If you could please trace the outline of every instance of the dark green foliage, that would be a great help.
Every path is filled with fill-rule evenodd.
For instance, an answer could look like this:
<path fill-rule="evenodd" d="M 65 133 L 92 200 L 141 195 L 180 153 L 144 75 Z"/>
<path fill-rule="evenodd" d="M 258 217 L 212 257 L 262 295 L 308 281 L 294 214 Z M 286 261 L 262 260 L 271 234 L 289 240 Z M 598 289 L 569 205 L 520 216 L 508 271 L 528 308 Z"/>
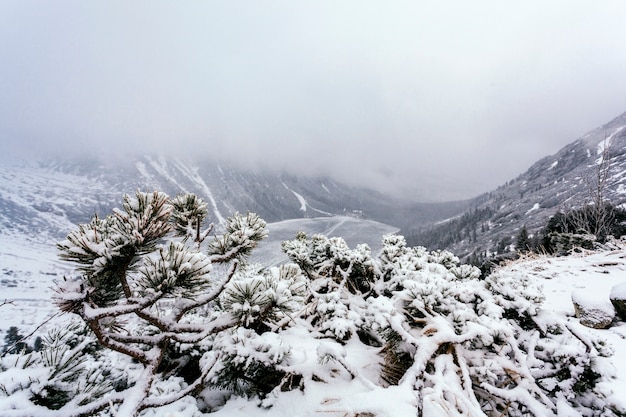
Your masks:
<path fill-rule="evenodd" d="M 230 260 L 234 258 L 241 259 L 249 255 L 259 242 L 267 236 L 266 222 L 254 213 L 248 213 L 244 216 L 237 212 L 226 220 L 225 231 L 223 237 L 216 237 L 209 245 L 208 252 L 221 262 Z"/>
<path fill-rule="evenodd" d="M 5 344 L 2 351 L 10 354 L 21 353 L 28 353 L 32 351 L 29 345 L 24 341 L 24 337 L 19 333 L 19 329 L 15 326 L 11 326 L 8 330 L 4 338 Z"/>
<path fill-rule="evenodd" d="M 546 253 L 563 255 L 569 253 L 573 248 L 580 247 L 592 250 L 595 240 L 599 243 L 604 243 L 609 235 L 618 238 L 626 234 L 626 210 L 607 203 L 600 209 L 591 204 L 585 206 L 581 208 L 564 212 L 560 211 L 550 218 L 548 222 L 541 232 L 542 238 L 541 244 Z"/>
<path fill-rule="evenodd" d="M 140 256 L 153 251 L 156 245 L 170 230 L 169 219 L 172 209 L 165 194 L 157 192 L 145 193 L 137 191 L 134 198 L 124 194 L 123 210 L 114 210 L 113 214 L 101 219 L 97 215 L 87 224 L 80 224 L 76 230 L 67 235 L 67 239 L 56 246 L 60 250 L 59 258 L 78 264 L 78 269 L 83 272 L 83 278 L 89 292 L 88 297 L 98 308 L 114 305 L 123 295 L 130 296 L 130 291 L 126 277 L 127 273 L 135 267 Z M 61 310 L 69 311 L 76 306 L 70 303 Z"/>
<path fill-rule="evenodd" d="M 509 246 L 513 243 L 513 239 L 509 236 L 503 236 L 505 237 L 501 238 L 496 247 L 496 251 L 498 254 L 502 254 L 506 253 L 510 251 Z"/>
<path fill-rule="evenodd" d="M 65 328 L 53 329 L 41 339 L 40 357 L 43 364 L 50 372 L 42 383 L 31 388 L 33 403 L 56 411 L 72 400 L 81 406 L 87 403 L 94 397 L 100 397 L 113 389 L 114 385 L 118 385 L 121 381 L 113 375 L 110 370 L 100 366 L 89 366 L 88 363 L 96 360 L 95 354 L 95 340 L 86 334 L 81 326 L 71 324 Z"/>
<path fill-rule="evenodd" d="M 39 336 L 37 336 L 34 342 L 33 346 L 33 350 L 37 352 L 41 351 L 42 350 L 44 346 L 43 343 L 43 339 Z"/>
<path fill-rule="evenodd" d="M 221 307 L 228 311 L 234 311 L 240 326 L 254 330 L 260 334 L 269 330 L 267 321 L 273 319 L 274 312 L 272 308 L 273 300 L 266 295 L 266 282 L 260 278 L 255 280 L 240 282 L 233 282 L 225 291 L 221 300 Z M 250 310 L 244 309 L 236 309 L 235 306 L 250 306 Z"/>
<path fill-rule="evenodd" d="M 504 252 L 506 253 L 498 254 L 494 255 L 488 258 L 484 257 L 482 258 L 482 262 L 477 266 L 480 268 L 482 277 L 486 277 L 491 273 L 499 266 L 503 265 L 510 261 L 517 259 L 520 256 L 514 252 Z"/>
<path fill-rule="evenodd" d="M 229 390 L 238 395 L 249 397 L 254 396 L 258 396 L 262 398 L 281 384 L 286 375 L 286 372 L 276 368 L 273 364 L 265 364 L 259 361 L 251 360 L 245 362 L 239 361 L 237 357 L 232 357 L 223 359 L 224 366 L 216 375 L 217 387 Z"/>
<path fill-rule="evenodd" d="M 57 410 L 64 406 L 71 399 L 70 394 L 66 391 L 58 387 L 51 385 L 47 385 L 39 392 L 33 394 L 32 400 L 34 404 L 45 407 L 50 409 Z"/>
<path fill-rule="evenodd" d="M 526 226 L 523 226 L 517 236 L 516 241 L 516 247 L 517 251 L 522 253 L 529 252 L 532 248 L 531 242 Z"/>
<path fill-rule="evenodd" d="M 176 242 L 170 244 L 165 248 L 160 248 L 158 257 L 146 258 L 143 265 L 138 271 L 137 283 L 144 294 L 155 289 L 159 290 L 165 294 L 188 298 L 192 298 L 198 294 L 209 289 L 211 285 L 209 274 L 211 270 L 211 264 L 208 258 L 201 254 L 186 251 L 182 243 Z"/>
<path fill-rule="evenodd" d="M 170 200 L 170 203 L 174 208 L 171 219 L 175 232 L 180 236 L 189 236 L 195 234 L 197 239 L 199 237 L 201 224 L 208 214 L 207 208 L 207 204 L 200 199 L 193 193 L 182 195 Z"/>
<path fill-rule="evenodd" d="M 573 386 L 573 391 L 580 394 L 593 390 L 601 376 L 602 375 L 597 372 L 590 365 L 584 366 L 584 371 L 579 376 L 576 382 Z"/>
<path fill-rule="evenodd" d="M 402 337 L 396 332 L 389 328 L 382 331 L 382 336 L 385 340 L 385 344 L 381 352 L 383 355 L 383 366 L 381 372 L 381 376 L 382 380 L 389 385 L 398 385 L 399 382 L 413 363 L 413 356 L 405 349 L 406 345 L 403 341 Z"/>
<path fill-rule="evenodd" d="M 189 384 L 192 383 L 201 376 L 200 356 L 197 345 L 191 352 L 187 349 L 183 349 L 180 344 L 170 344 L 166 350 L 162 361 L 157 370 L 158 373 L 168 377 L 174 375 L 181 377 Z"/>

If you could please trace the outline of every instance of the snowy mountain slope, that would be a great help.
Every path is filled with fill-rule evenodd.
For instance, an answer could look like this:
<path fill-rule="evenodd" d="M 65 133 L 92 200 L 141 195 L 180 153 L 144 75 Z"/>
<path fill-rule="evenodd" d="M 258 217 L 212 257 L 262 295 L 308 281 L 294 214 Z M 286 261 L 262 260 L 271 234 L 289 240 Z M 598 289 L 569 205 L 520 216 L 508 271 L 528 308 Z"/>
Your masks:
<path fill-rule="evenodd" d="M 477 197 L 465 212 L 446 221 L 404 231 L 410 243 L 428 246 L 432 248 L 445 247 L 460 256 L 466 256 L 472 253 L 494 252 L 503 239 L 513 240 L 523 225 L 531 234 L 539 230 L 556 211 L 581 205 L 590 200 L 590 184 L 595 184 L 599 165 L 605 144 L 609 146 L 610 170 L 605 189 L 606 199 L 616 205 L 626 202 L 626 112 L 603 126 L 596 128 L 551 156 L 545 157 L 533 165 L 524 173 L 493 191 Z"/>
<path fill-rule="evenodd" d="M 464 202 L 429 204 L 419 204 L 392 198 L 374 191 L 347 186 L 326 178 L 301 177 L 282 173 L 244 169 L 210 159 L 196 161 L 149 156 L 124 161 L 66 160 L 5 164 L 0 169 L 0 233 L 13 231 L 28 235 L 45 235 L 58 239 L 64 236 L 73 224 L 87 222 L 95 212 L 102 216 L 118 205 L 123 193 L 132 193 L 136 190 L 160 190 L 172 196 L 185 192 L 192 192 L 209 202 L 209 220 L 219 224 L 226 217 L 236 211 L 257 213 L 269 223 L 290 219 L 321 217 L 334 215 L 358 217 L 377 221 L 398 227 L 440 219 L 461 212 L 468 204 Z"/>
<path fill-rule="evenodd" d="M 51 292 L 50 288 L 53 284 L 53 280 L 62 279 L 63 275 L 68 272 L 68 267 L 60 262 L 57 258 L 55 248 L 53 247 L 15 236 L 9 239 L 0 234 L 0 244 L 3 248 L 0 252 L 0 303 L 7 301 L 11 303 L 0 307 L 0 329 L 2 336 L 11 325 L 28 330 L 41 323 L 57 312 L 51 301 Z"/>

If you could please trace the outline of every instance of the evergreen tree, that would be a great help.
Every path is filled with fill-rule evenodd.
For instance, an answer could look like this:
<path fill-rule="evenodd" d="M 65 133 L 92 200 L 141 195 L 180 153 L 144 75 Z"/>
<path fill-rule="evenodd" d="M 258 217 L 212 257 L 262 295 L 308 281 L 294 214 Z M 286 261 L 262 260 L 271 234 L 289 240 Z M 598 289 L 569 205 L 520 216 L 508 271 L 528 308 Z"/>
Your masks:
<path fill-rule="evenodd" d="M 516 243 L 516 248 L 518 252 L 525 253 L 530 251 L 532 246 L 531 240 L 525 225 L 524 225 L 517 236 Z"/>
<path fill-rule="evenodd" d="M 220 295 L 245 257 L 266 235 L 265 222 L 253 213 L 242 215 L 238 213 L 227 219 L 224 233 L 207 244 L 207 254 L 202 253 L 201 246 L 212 227 L 202 231 L 200 226 L 207 213 L 205 203 L 191 193 L 171 200 L 161 192 L 145 193 L 138 191 L 134 197 L 125 194 L 122 210 L 117 209 L 105 218 L 94 217 L 90 223 L 81 225 L 59 244 L 60 257 L 77 265 L 80 276 L 63 280 L 58 286 L 55 300 L 61 311 L 78 315 L 104 347 L 130 357 L 144 368 L 142 376 L 129 388 L 95 400 L 72 411 L 72 415 L 90 415 L 106 407 L 117 404 L 120 415 L 137 416 L 143 409 L 167 405 L 204 386 L 211 367 L 202 367 L 198 362 L 186 387 L 168 395 L 155 393 L 157 374 L 173 367 L 176 376 L 177 363 L 194 363 L 190 353 L 180 352 L 181 343 L 191 347 L 212 335 L 237 325 L 236 317 L 230 314 L 209 315 L 204 323 L 190 324 L 185 318 L 199 309 L 211 305 Z M 225 265 L 225 276 L 217 279 L 212 273 L 213 265 Z"/>
<path fill-rule="evenodd" d="M 19 333 L 19 329 L 15 326 L 11 326 L 8 330 L 4 338 L 5 344 L 3 348 L 3 352 L 10 353 L 29 352 L 32 350 L 24 340 L 24 337 Z"/>

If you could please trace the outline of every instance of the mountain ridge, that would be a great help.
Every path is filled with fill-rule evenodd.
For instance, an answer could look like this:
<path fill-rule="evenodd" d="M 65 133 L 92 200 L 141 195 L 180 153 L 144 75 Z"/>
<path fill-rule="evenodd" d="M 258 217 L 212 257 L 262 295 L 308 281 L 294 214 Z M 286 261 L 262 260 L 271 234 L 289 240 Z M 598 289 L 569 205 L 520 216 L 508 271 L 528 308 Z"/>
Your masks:
<path fill-rule="evenodd" d="M 347 216 L 380 222 L 400 229 L 412 224 L 433 221 L 458 213 L 467 207 L 468 201 L 444 203 L 417 203 L 388 196 L 370 189 L 348 186 L 326 177 L 305 177 L 281 172 L 243 169 L 212 159 L 197 160 L 156 156 L 144 156 L 139 158 L 112 162 L 95 159 L 31 161 L 3 165 L 0 174 L 0 224 L 3 229 L 29 234 L 44 234 L 57 239 L 63 237 L 77 223 L 87 223 L 94 214 L 105 215 L 120 204 L 122 194 L 140 191 L 160 190 L 172 196 L 187 192 L 194 192 L 209 204 L 208 221 L 218 224 L 235 211 L 257 213 L 269 223 L 291 219 L 336 216 Z"/>
<path fill-rule="evenodd" d="M 605 146 L 609 146 L 611 167 L 606 198 L 616 205 L 626 201 L 626 112 L 607 123 L 590 131 L 552 155 L 541 158 L 516 178 L 491 191 L 469 200 L 439 203 L 419 203 L 390 196 L 368 189 L 346 185 L 327 177 L 300 176 L 284 172 L 239 167 L 224 161 L 208 158 L 184 158 L 150 155 L 113 160 L 91 159 L 55 159 L 14 163 L 3 162 L 0 177 L 0 234 L 15 233 L 35 236 L 47 236 L 48 241 L 60 239 L 78 223 L 86 223 L 94 214 L 105 215 L 120 204 L 122 194 L 140 189 L 146 191 L 157 189 L 172 196 L 185 192 L 194 192 L 210 204 L 208 220 L 219 225 L 230 213 L 253 211 L 270 223 L 294 219 L 336 216 L 346 216 L 379 222 L 401 230 L 411 245 L 422 245 L 432 249 L 448 249 L 465 258 L 478 253 L 486 255 L 514 249 L 512 242 L 522 226 L 526 227 L 531 235 L 536 233 L 556 211 L 582 205 L 588 197 L 589 189 Z"/>
<path fill-rule="evenodd" d="M 608 156 L 608 175 L 606 183 L 602 186 L 605 200 L 614 205 L 626 204 L 626 111 L 605 124 L 590 131 L 553 154 L 540 159 L 523 173 L 492 191 L 474 198 L 466 211 L 439 224 L 433 223 L 403 230 L 410 244 L 423 245 L 432 249 L 446 248 L 467 260 L 471 256 L 486 257 L 515 249 L 513 243 L 521 228 L 526 227 L 531 236 L 536 235 L 556 212 L 578 207 L 591 202 L 590 194 L 595 190 L 603 157 Z"/>

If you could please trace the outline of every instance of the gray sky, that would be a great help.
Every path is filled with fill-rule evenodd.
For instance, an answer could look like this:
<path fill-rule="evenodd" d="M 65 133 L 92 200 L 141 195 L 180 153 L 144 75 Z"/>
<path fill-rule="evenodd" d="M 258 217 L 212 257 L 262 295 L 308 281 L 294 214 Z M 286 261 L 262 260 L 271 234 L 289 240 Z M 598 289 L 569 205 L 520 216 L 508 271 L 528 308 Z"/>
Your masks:
<path fill-rule="evenodd" d="M 115 156 L 147 149 L 232 156 L 245 164 L 264 164 L 307 174 L 326 173 L 353 184 L 370 185 L 423 200 L 467 198 L 492 189 L 526 170 L 530 165 L 626 110 L 626 0 L 482 1 L 317 1 L 57 1 L 0 0 L 0 141 L 4 154 L 103 153 Z"/>

